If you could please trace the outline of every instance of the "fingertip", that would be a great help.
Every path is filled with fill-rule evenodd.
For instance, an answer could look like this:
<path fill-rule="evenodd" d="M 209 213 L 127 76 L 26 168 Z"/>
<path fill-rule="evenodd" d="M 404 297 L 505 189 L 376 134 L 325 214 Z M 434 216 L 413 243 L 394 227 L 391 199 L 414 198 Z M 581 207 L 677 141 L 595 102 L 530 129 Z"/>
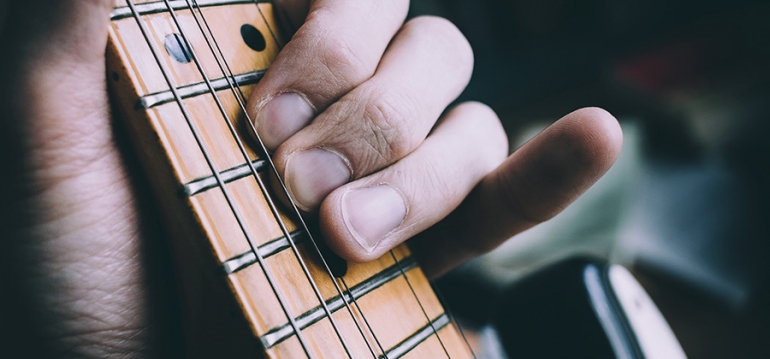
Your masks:
<path fill-rule="evenodd" d="M 318 214 L 320 230 L 327 245 L 331 250 L 344 259 L 349 261 L 361 263 L 373 260 L 379 257 L 374 252 L 366 251 L 355 239 L 348 229 L 344 219 L 342 204 L 344 190 L 336 190 L 329 195 L 321 204 Z"/>
<path fill-rule="evenodd" d="M 617 119 L 609 112 L 604 109 L 597 107 L 589 107 L 578 110 L 585 119 L 592 124 L 597 134 L 603 134 L 602 141 L 610 151 L 609 154 L 613 154 L 617 156 L 622 148 L 623 140 L 623 134 L 622 129 Z"/>
<path fill-rule="evenodd" d="M 558 121 L 554 128 L 566 134 L 571 140 L 572 146 L 576 153 L 583 154 L 582 159 L 590 162 L 591 167 L 602 172 L 606 171 L 612 166 L 622 150 L 623 140 L 623 133 L 619 123 L 615 117 L 607 111 L 598 107 L 588 107 L 576 110 Z"/>
<path fill-rule="evenodd" d="M 465 132 L 469 143 L 478 143 L 483 145 L 475 148 L 485 152 L 477 158 L 487 162 L 488 167 L 487 170 L 491 171 L 500 165 L 506 158 L 508 154 L 508 138 L 500 120 L 494 110 L 485 104 L 471 101 L 463 103 L 453 108 L 446 116 L 447 119 L 454 118 L 461 119 L 468 128 Z"/>

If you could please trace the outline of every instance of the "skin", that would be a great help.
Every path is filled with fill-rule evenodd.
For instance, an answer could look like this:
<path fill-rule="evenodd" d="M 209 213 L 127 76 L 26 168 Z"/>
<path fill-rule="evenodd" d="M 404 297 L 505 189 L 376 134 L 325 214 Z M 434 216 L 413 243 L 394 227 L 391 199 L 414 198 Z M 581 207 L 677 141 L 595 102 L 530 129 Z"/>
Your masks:
<path fill-rule="evenodd" d="M 408 238 L 429 275 L 437 276 L 468 259 L 491 250 L 514 235 L 554 216 L 594 183 L 613 163 L 621 148 L 622 134 L 616 120 L 602 109 L 588 108 L 570 113 L 508 157 L 506 136 L 494 112 L 481 103 L 463 103 L 441 115 L 468 83 L 474 60 L 469 44 L 452 24 L 439 18 L 423 17 L 405 22 L 408 1 L 282 1 L 296 33 L 250 97 L 248 109 L 300 209 L 318 218 L 330 247 L 349 261 L 370 261 Z M 5 173 L 0 191 L 0 209 L 3 238 L 0 242 L 0 312 L 1 344 L 11 353 L 22 349 L 28 357 L 166 357 L 173 354 L 173 316 L 169 317 L 174 300 L 168 293 L 168 259 L 156 243 L 159 230 L 147 201 L 142 178 L 135 175 L 132 159 L 121 147 L 121 138 L 114 131 L 106 85 L 104 51 L 112 0 L 30 0 L 2 2 L 7 15 L 2 34 L 0 80 L 1 155 Z M 317 164 L 324 173 L 309 171 Z"/>

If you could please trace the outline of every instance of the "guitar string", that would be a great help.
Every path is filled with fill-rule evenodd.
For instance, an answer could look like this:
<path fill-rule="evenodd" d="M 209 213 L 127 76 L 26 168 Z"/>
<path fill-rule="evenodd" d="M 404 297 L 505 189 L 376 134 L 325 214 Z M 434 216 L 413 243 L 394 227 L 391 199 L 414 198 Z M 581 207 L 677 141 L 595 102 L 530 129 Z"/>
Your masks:
<path fill-rule="evenodd" d="M 356 298 L 352 294 L 349 287 L 343 277 L 338 278 L 347 292 L 350 295 L 354 305 L 358 310 L 368 330 L 371 334 L 377 346 L 380 350 L 385 359 L 388 359 L 387 354 L 372 327 L 366 317 L 365 313 L 359 305 Z M 296 27 L 293 23 L 284 6 L 273 2 L 274 9 L 274 13 L 279 13 L 287 24 L 288 27 L 292 32 L 296 31 Z M 269 30 L 271 35 L 281 50 L 281 45 L 272 27 L 268 21 L 258 3 L 257 4 L 258 10 Z M 374 358 L 378 358 L 368 340 L 363 332 L 360 328 L 360 323 L 358 323 L 358 319 L 351 314 Z M 208 27 L 207 22 L 206 25 Z"/>
<path fill-rule="evenodd" d="M 457 327 L 459 332 L 465 343 L 472 355 L 474 359 L 478 359 L 478 358 L 469 341 L 462 327 L 456 319 L 453 314 L 439 287 L 436 285 L 434 280 L 430 279 L 429 280 L 430 285 L 431 283 L 431 287 L 436 294 L 440 302 L 444 308 L 451 322 Z"/>
<path fill-rule="evenodd" d="M 283 312 L 297 336 L 301 346 L 308 358 L 312 358 L 307 342 L 304 336 L 296 322 L 293 315 L 291 315 L 283 299 L 283 296 L 276 286 L 276 282 L 264 260 L 246 229 L 239 213 L 232 200 L 221 176 L 214 164 L 210 153 L 203 143 L 201 136 L 196 127 L 192 121 L 190 114 L 177 89 L 170 77 L 169 72 L 162 60 L 155 46 L 152 41 L 146 25 L 142 20 L 132 0 L 125 0 L 131 11 L 150 50 L 183 115 L 188 126 L 212 173 L 220 187 L 227 202 L 247 240 L 259 263 L 273 292 L 279 300 L 280 305 Z"/>
<path fill-rule="evenodd" d="M 434 324 L 432 319 L 428 315 L 426 310 L 419 298 L 411 283 L 403 269 L 403 267 L 395 254 L 393 250 L 389 251 L 389 252 L 397 265 L 401 274 L 404 278 L 413 295 L 417 301 L 421 310 L 433 332 L 436 336 L 447 358 L 451 359 L 451 355 L 449 353 Z"/>
<path fill-rule="evenodd" d="M 248 121 L 251 121 L 250 117 L 247 112 L 244 105 L 245 99 L 245 95 L 242 90 L 240 84 L 234 81 L 234 74 L 227 61 L 207 21 L 204 13 L 198 4 L 196 0 L 192 0 L 199 13 L 202 20 L 216 48 L 216 53 L 208 39 L 206 40 L 210 50 L 215 57 L 224 77 L 228 79 L 228 83 L 242 110 Z M 356 317 L 353 313 L 343 295 L 339 293 L 349 312 L 354 320 L 359 331 L 373 357 L 377 357 L 375 352 L 368 340 Z M 258 10 L 280 51 L 282 47 L 280 42 L 276 36 L 257 1 L 255 1 Z M 359 310 L 371 333 L 371 326 L 370 328 L 368 323 L 359 306 Z M 340 278 L 348 293 L 350 294 L 349 288 L 347 288 L 344 278 Z M 203 30 L 194 12 L 193 12 L 196 22 L 203 32 Z M 223 63 L 227 70 L 226 74 L 222 64 Z M 379 344 L 375 334 L 372 332 L 375 339 Z M 355 303 L 355 297 L 351 296 Z M 234 87 L 237 87 L 237 94 L 236 92 Z M 219 56 L 216 55 L 218 51 Z M 263 193 L 267 196 L 269 194 Z"/>
<path fill-rule="evenodd" d="M 266 193 L 266 187 L 253 164 L 234 126 L 232 121 L 224 108 L 217 94 L 200 62 L 196 53 L 185 31 L 181 25 L 174 9 L 169 3 L 169 0 L 163 0 L 177 28 L 180 32 L 181 38 L 184 42 L 197 68 L 204 80 L 213 98 L 224 118 L 230 132 L 246 162 L 249 166 L 255 179 L 258 183 L 262 193 Z M 350 348 L 342 334 L 324 298 L 310 272 L 296 245 L 293 240 L 289 231 L 281 219 L 277 208 L 270 197 L 266 196 L 266 200 L 285 237 L 288 241 L 308 281 L 325 312 L 348 357 L 352 358 Z M 333 275 L 329 269 L 327 272 L 333 280 Z M 265 151 L 262 153 L 267 153 L 263 144 L 259 141 Z M 267 155 L 268 161 L 272 163 Z M 322 255 L 319 249 L 319 255 Z M 259 136 L 255 137 L 259 140 Z"/>
<path fill-rule="evenodd" d="M 428 320 L 429 324 L 433 330 L 441 344 L 444 350 L 448 357 L 450 357 L 448 352 L 447 352 L 446 348 L 443 343 L 443 342 L 437 332 L 432 322 L 428 316 L 427 317 L 427 313 L 424 308 L 421 302 L 415 292 L 412 286 L 404 272 L 402 267 L 400 263 L 391 250 L 391 254 L 398 265 L 402 275 L 403 275 L 407 282 L 411 290 L 418 302 L 424 314 Z M 355 305 L 357 306 L 364 320 L 369 328 L 370 331 L 372 331 L 372 334 L 377 342 L 378 345 L 381 351 L 382 349 L 383 353 L 385 353 L 382 347 L 376 337 L 376 336 L 369 325 L 368 321 L 366 319 L 364 315 L 363 317 L 363 313 L 355 300 L 355 299 L 356 298 L 352 297 Z M 461 328 L 458 327 L 458 328 L 461 332 L 463 338 L 471 351 L 472 354 L 475 359 L 476 357 L 476 356 L 469 344 L 467 339 L 464 333 Z M 180 28 L 180 31 L 183 31 L 179 25 L 179 24 L 175 16 L 173 9 L 172 10 L 168 3 L 168 0 L 165 0 L 167 6 L 172 14 L 172 17 L 174 17 L 177 24 L 177 27 Z M 271 35 L 275 36 L 273 33 L 269 23 L 265 20 L 266 25 L 267 25 L 271 32 Z M 343 283 L 345 286 L 349 294 L 349 288 L 347 288 L 347 284 L 345 283 L 344 278 L 340 278 Z M 209 82 L 208 84 L 210 88 L 210 92 L 211 91 L 213 95 L 215 92 L 213 88 Z M 131 9 L 134 14 L 135 19 L 137 16 L 135 9 Z M 205 72 L 204 74 L 202 68 L 199 68 L 199 69 L 204 77 L 205 79 Z M 227 116 L 223 109 L 221 108 L 221 104 L 217 104 L 220 106 L 220 110 L 222 110 L 224 115 Z M 306 347 L 305 349 L 306 353 L 310 358 L 310 354 L 308 352 Z M 184 38 L 185 42 L 187 42 L 187 40 L 183 33 L 182 37 Z M 232 82 L 231 84 L 229 77 L 228 79 L 229 84 L 230 82 L 231 90 L 232 88 Z M 236 137 L 236 141 L 241 142 L 237 139 L 237 135 L 236 134 L 232 134 Z M 450 311 L 448 313 L 451 319 L 452 318 L 453 318 Z M 240 85 L 236 83 L 238 87 L 238 90 L 241 91 L 240 87 Z M 295 326 L 295 332 L 299 333 L 299 332 Z M 177 98 L 177 102 L 180 102 L 180 100 L 181 99 Z M 231 203 L 231 207 L 234 211 L 235 213 L 235 209 L 233 208 Z M 273 287 L 274 293 L 275 291 L 278 296 L 278 294 L 276 291 Z M 197 59 L 196 61 L 196 65 L 200 66 L 201 65 L 197 64 Z M 197 1 L 193 0 L 195 2 L 197 7 Z M 203 18 L 203 14 L 201 11 L 201 15 Z M 199 29 L 200 27 L 200 23 L 198 23 Z M 221 182 L 220 184 L 224 189 L 224 185 L 223 187 Z M 189 7 L 189 0 L 187 0 L 188 4 Z M 261 9 L 259 9 L 260 13 L 262 12 Z M 217 47 L 219 50 L 219 47 L 217 43 Z M 191 46 L 189 46 L 187 47 L 191 49 Z M 230 71 L 231 75 L 232 77 L 232 71 Z M 243 96 L 243 93 L 241 92 L 241 96 Z M 289 236 L 287 236 L 287 238 L 292 238 Z M 322 257 L 322 255 L 319 251 L 319 255 L 321 255 Z M 359 331 L 361 331 L 361 329 L 359 326 Z M 196 22 L 198 22 L 197 18 L 196 17 Z M 276 39 L 276 44 L 278 44 L 277 40 Z M 164 71 L 164 76 L 166 76 L 165 72 Z M 438 296 L 439 295 L 441 294 L 437 292 Z M 457 325 L 456 321 L 455 320 L 455 325 Z M 367 340 L 367 345 L 369 345 L 368 341 Z M 198 8 L 200 12 L 200 8 L 198 6 Z M 214 41 L 216 42 L 216 40 L 214 37 Z M 209 46 L 211 47 L 211 45 L 209 42 Z M 229 68 L 229 64 L 228 66 L 228 70 L 230 70 Z M 229 123 L 229 118 L 227 118 L 227 119 Z M 252 170 L 254 170 L 253 168 L 253 164 L 252 166 Z M 217 179 L 221 181 L 221 179 L 217 178 Z M 312 282 L 312 278 L 308 278 L 311 280 Z M 340 296 L 343 298 L 344 300 L 344 296 Z M 350 356 L 350 354 L 348 351 L 348 355 Z M 147 38 L 148 43 L 149 45 L 149 41 Z M 221 53 L 221 48 L 220 50 L 220 55 Z M 157 54 L 156 56 L 156 61 L 157 59 Z M 221 63 L 220 65 L 220 70 L 221 68 Z M 227 76 L 225 73 L 225 77 L 227 77 Z M 259 256 L 259 255 L 257 252 L 257 256 Z M 332 275 L 332 279 L 334 279 L 334 278 Z M 302 339 L 300 336 L 300 340 L 302 340 Z M 262 15 L 263 17 L 264 20 L 264 15 Z M 277 218 L 280 220 L 280 217 Z M 204 20 L 205 22 L 205 18 L 204 16 Z M 139 21 L 138 19 L 137 17 L 137 21 Z M 203 31 L 202 27 L 201 30 L 202 31 Z M 211 31 L 210 29 L 209 27 L 209 31 Z M 212 33 L 212 37 L 213 39 L 213 35 Z M 220 176 L 216 176 L 214 177 L 218 177 Z M 338 335 L 340 335 L 339 333 L 338 331 Z M 371 348 L 370 346 L 370 350 L 371 352 Z M 298 252 L 297 255 L 299 256 Z M 152 46 L 151 43 L 150 46 Z M 195 57 L 195 55 L 192 56 Z M 218 58 L 217 61 L 219 61 Z M 182 106 L 181 103 L 180 106 Z M 214 171 L 215 173 L 217 172 L 215 171 Z M 290 321 L 292 321 L 291 318 Z M 340 339 L 342 339 L 341 336 Z M 207 26 L 208 28 L 208 23 Z M 145 36 L 146 38 L 146 33 Z M 205 33 L 204 36 L 205 38 Z M 207 41 L 208 43 L 208 38 Z M 212 51 L 213 53 L 213 48 Z M 224 61 L 224 56 L 223 59 Z M 226 64 L 226 59 L 225 62 Z M 245 114 L 245 109 L 244 112 Z M 213 167 L 212 170 L 213 172 Z M 245 228 L 244 231 L 245 233 Z M 346 304 L 347 306 L 347 301 Z M 331 315 L 330 318 L 331 320 Z M 355 315 L 354 318 L 355 320 Z M 344 346 L 344 341 L 343 344 Z"/>
<path fill-rule="evenodd" d="M 422 303 L 410 283 L 402 268 L 400 263 L 394 254 L 392 250 L 390 252 L 400 269 L 402 275 L 408 283 L 413 295 L 417 301 L 423 312 L 426 316 L 430 325 L 440 342 L 447 356 L 451 358 L 446 348 L 440 338 L 431 320 L 427 315 Z M 355 297 L 351 295 L 354 304 L 359 311 L 368 329 L 371 333 L 378 347 L 383 354 L 384 359 L 388 359 L 387 353 L 384 349 L 370 324 L 359 305 Z M 286 13 L 286 9 L 282 6 L 279 6 L 284 19 L 288 22 L 291 29 L 296 31 L 296 26 L 291 21 L 290 16 Z M 463 331 L 455 320 L 455 324 L 461 332 L 462 336 L 473 356 L 476 359 L 476 356 L 471 347 Z M 270 31 L 276 42 L 279 43 L 272 28 L 262 12 L 261 8 L 259 8 L 260 13 L 265 21 L 265 23 Z M 350 294 L 350 290 L 344 278 L 340 278 L 343 285 Z M 447 307 L 444 305 L 450 318 L 454 320 Z"/>
<path fill-rule="evenodd" d="M 406 281 L 413 295 L 421 309 L 434 333 L 438 339 L 447 357 L 451 358 L 432 321 L 428 316 L 426 311 L 419 297 L 414 290 L 399 261 L 391 249 L 390 253 L 398 266 L 402 275 Z M 354 304 L 358 309 L 365 323 L 375 340 L 377 345 L 382 352 L 385 359 L 388 359 L 387 354 L 365 316 L 363 311 L 358 304 L 356 298 L 351 295 Z M 446 305 L 443 305 L 448 315 L 454 322 L 461 334 L 465 342 L 475 359 L 477 358 L 467 339 L 463 330 L 456 321 Z M 273 30 L 269 23 L 265 18 L 260 7 L 259 10 L 271 34 L 278 43 Z M 290 25 L 293 29 L 297 28 L 291 23 L 290 18 L 286 12 L 285 8 L 281 7 L 283 17 L 289 21 Z M 344 278 L 339 278 L 349 293 L 350 291 Z"/>
<path fill-rule="evenodd" d="M 259 13 L 262 18 L 263 21 L 266 25 L 271 35 L 271 36 L 278 47 L 279 51 L 282 50 L 283 47 L 277 36 L 270 25 L 260 6 L 259 5 L 259 0 L 254 0 L 256 6 Z M 271 5 L 275 6 L 275 2 L 271 1 Z M 197 0 L 193 0 L 196 4 L 197 4 Z M 200 7 L 199 10 L 200 12 Z"/>
<path fill-rule="evenodd" d="M 213 33 L 203 12 L 196 0 L 192 0 L 192 4 L 187 0 L 188 5 L 199 28 L 203 34 L 210 51 L 215 58 L 218 66 L 224 77 L 228 80 L 228 84 L 242 111 L 251 124 L 251 119 L 245 108 L 245 95 L 242 90 L 240 85 L 234 79 L 234 74 L 227 61 L 216 38 Z M 362 337 L 366 343 L 373 357 L 377 356 L 367 339 L 365 334 L 352 310 L 346 300 L 344 300 L 347 308 L 352 318 L 353 318 Z M 258 4 L 257 5 L 265 23 L 270 29 L 269 23 L 265 19 L 261 9 Z M 204 24 L 201 23 L 196 14 L 195 8 Z M 338 288 L 338 294 L 344 298 L 344 296 Z M 263 192 L 264 196 L 269 196 L 269 193 Z M 279 44 L 278 40 L 274 37 L 276 44 Z M 334 280 L 334 276 L 330 276 L 330 279 Z M 306 227 L 305 232 L 309 232 Z M 362 317 L 366 320 L 362 312 Z M 203 29 L 204 25 L 207 30 Z M 341 279 L 344 284 L 344 279 Z M 211 41 L 209 40 L 210 35 Z"/>
<path fill-rule="evenodd" d="M 345 288 L 345 289 L 350 295 L 352 299 L 354 305 L 358 310 L 365 323 L 365 324 L 383 355 L 385 359 L 388 359 L 387 353 L 384 349 L 372 327 L 369 322 L 366 318 L 362 309 L 359 305 L 356 298 L 351 292 L 349 287 L 346 282 L 344 278 L 340 278 L 340 280 Z M 375 359 L 377 356 L 372 349 L 372 353 Z"/>

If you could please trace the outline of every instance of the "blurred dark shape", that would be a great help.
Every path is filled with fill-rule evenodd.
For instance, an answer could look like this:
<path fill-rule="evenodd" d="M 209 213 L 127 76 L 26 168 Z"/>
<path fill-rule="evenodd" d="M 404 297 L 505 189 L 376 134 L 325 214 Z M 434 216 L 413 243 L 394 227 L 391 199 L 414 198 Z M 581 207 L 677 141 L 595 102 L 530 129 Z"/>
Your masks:
<path fill-rule="evenodd" d="M 624 123 L 639 127 L 641 162 L 630 165 L 640 176 L 633 184 L 621 215 L 623 224 L 612 254 L 628 262 L 656 301 L 691 358 L 770 357 L 770 290 L 770 225 L 766 222 L 770 215 L 770 89 L 770 2 L 747 0 L 633 0 L 620 2 L 603 0 L 418 0 L 412 2 L 412 15 L 433 14 L 449 17 L 465 34 L 477 54 L 474 78 L 460 100 L 481 100 L 495 108 L 512 139 L 536 123 L 550 122 L 579 107 L 600 106 L 610 111 Z M 457 311 L 479 324 L 489 320 L 490 312 L 470 309 L 494 307 L 503 288 L 485 285 L 475 272 L 462 269 L 440 282 Z"/>

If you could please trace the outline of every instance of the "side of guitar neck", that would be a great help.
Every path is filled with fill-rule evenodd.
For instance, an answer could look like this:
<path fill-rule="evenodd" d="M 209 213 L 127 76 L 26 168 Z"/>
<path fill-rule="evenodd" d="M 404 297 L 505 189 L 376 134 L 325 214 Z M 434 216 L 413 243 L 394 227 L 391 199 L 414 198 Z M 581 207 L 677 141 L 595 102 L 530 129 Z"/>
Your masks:
<path fill-rule="evenodd" d="M 131 8 L 122 0 L 117 0 L 112 16 L 108 51 L 108 74 L 116 108 L 149 181 L 162 214 L 177 270 L 183 315 L 187 357 L 345 358 L 385 357 L 390 358 L 470 358 L 470 352 L 445 313 L 426 278 L 404 245 L 372 263 L 349 265 L 346 275 L 336 280 L 326 270 L 308 236 L 288 210 L 279 208 L 276 216 L 268 201 L 270 195 L 257 179 L 267 182 L 271 168 L 260 156 L 238 99 L 246 98 L 280 50 L 280 40 L 270 1 L 198 0 L 199 8 L 190 9 L 187 1 L 135 1 Z M 311 283 L 315 284 L 326 305 L 325 309 Z M 336 286 L 341 286 L 345 296 L 341 296 Z"/>

